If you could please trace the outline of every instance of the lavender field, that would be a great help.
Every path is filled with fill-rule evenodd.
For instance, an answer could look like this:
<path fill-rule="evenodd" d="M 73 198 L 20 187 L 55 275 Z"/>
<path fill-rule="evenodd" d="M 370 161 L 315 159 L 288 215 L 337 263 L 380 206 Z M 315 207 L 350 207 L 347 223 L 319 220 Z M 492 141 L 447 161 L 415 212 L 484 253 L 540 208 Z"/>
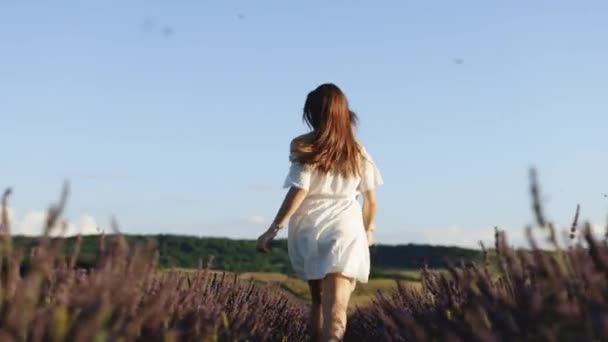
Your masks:
<path fill-rule="evenodd" d="M 77 267 L 78 243 L 66 255 L 62 239 L 41 238 L 32 249 L 13 248 L 6 207 L 11 193 L 7 190 L 2 200 L 2 223 L 0 295 L 0 341 L 307 341 L 307 304 L 274 287 L 240 279 L 235 276 L 211 271 L 203 264 L 199 270 L 159 272 L 157 267 L 158 255 L 154 241 L 130 246 L 119 234 L 102 239 L 95 267 L 84 269 Z M 421 286 L 409 286 L 398 281 L 394 290 L 378 292 L 372 300 L 351 310 L 345 341 L 574 341 L 603 340 L 608 336 L 608 241 L 593 236 L 590 226 L 579 222 L 578 209 L 571 227 L 571 239 L 564 248 L 559 245 L 553 223 L 545 217 L 540 203 L 538 186 L 533 178 L 531 190 L 537 226 L 527 228 L 531 238 L 534 229 L 554 246 L 551 251 L 539 249 L 530 237 L 530 249 L 510 249 L 506 235 L 497 229 L 495 247 L 484 250 L 487 258 L 479 264 L 453 261 L 447 272 L 437 273 L 422 269 Z M 66 192 L 57 205 L 48 210 L 47 231 L 59 221 L 67 196 Z"/>

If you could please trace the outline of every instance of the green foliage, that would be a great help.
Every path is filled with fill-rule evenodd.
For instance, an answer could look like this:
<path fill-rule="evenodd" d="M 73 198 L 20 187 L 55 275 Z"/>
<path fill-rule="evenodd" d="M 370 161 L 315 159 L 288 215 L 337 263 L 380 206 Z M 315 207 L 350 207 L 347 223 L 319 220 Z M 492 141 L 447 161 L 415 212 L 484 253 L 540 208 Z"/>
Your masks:
<path fill-rule="evenodd" d="M 457 247 L 424 245 L 408 244 L 406 245 L 380 245 L 372 247 L 371 254 L 372 265 L 381 269 L 420 269 L 426 265 L 431 268 L 443 268 L 447 267 L 446 261 L 456 262 L 463 261 L 479 261 L 482 257 L 482 251 Z"/>
<path fill-rule="evenodd" d="M 212 262 L 211 268 L 234 272 L 271 272 L 291 274 L 292 272 L 287 250 L 287 241 L 283 239 L 272 241 L 272 253 L 262 254 L 255 252 L 255 240 L 237 240 L 225 238 L 217 238 L 171 235 L 125 235 L 126 240 L 131 244 L 141 243 L 151 239 L 157 242 L 159 254 L 159 266 L 163 268 L 196 268 L 211 258 Z M 460 261 L 477 261 L 481 259 L 481 251 L 454 247 L 407 244 L 409 245 L 378 245 L 371 248 L 372 271 L 372 277 L 379 277 L 394 276 L 389 270 L 420 269 L 426 264 L 431 268 L 446 268 L 445 260 Z M 77 262 L 80 267 L 93 267 L 99 251 L 100 236 L 85 236 L 82 240 L 81 252 Z M 19 236 L 13 240 L 16 246 L 29 248 L 36 245 L 36 239 Z M 66 252 L 71 250 L 76 238 L 68 238 L 64 240 Z"/>

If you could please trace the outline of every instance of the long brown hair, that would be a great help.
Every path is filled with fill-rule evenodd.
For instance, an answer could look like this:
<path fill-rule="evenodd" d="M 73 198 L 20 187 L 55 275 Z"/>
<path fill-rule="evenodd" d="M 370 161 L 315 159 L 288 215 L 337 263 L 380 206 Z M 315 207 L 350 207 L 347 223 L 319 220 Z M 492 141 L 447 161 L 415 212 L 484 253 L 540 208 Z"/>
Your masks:
<path fill-rule="evenodd" d="M 327 83 L 320 86 L 308 94 L 303 111 L 303 119 L 309 127 L 313 130 L 307 139 L 297 142 L 294 148 L 295 155 L 294 160 L 307 165 L 311 165 L 321 172 L 334 172 L 346 177 L 360 174 L 361 149 L 355 138 L 354 129 L 358 120 L 357 115 L 349 109 L 347 98 L 336 84 Z"/>

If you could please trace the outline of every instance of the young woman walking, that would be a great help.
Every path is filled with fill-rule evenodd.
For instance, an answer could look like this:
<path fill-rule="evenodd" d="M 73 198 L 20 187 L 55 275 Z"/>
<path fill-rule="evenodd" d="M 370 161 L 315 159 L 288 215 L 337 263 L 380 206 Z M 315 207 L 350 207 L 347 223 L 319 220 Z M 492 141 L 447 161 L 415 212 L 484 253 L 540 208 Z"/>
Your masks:
<path fill-rule="evenodd" d="M 342 91 L 334 84 L 323 84 L 308 94 L 303 111 L 303 119 L 311 129 L 309 133 L 295 138 L 291 143 L 291 166 L 284 185 L 289 190 L 271 226 L 258 238 L 257 249 L 261 252 L 267 252 L 269 243 L 289 219 L 288 242 L 288 253 L 294 270 L 298 276 L 308 281 L 312 301 L 310 325 L 313 339 L 317 341 L 341 341 L 346 328 L 347 310 L 351 293 L 357 281 L 367 283 L 370 270 L 369 246 L 373 243 L 374 219 L 377 206 L 375 188 L 382 183 L 382 177 L 371 157 L 356 139 L 354 129 L 358 118 L 349 108 L 347 100 Z M 359 204 L 357 197 L 360 193 L 363 199 L 363 206 Z"/>

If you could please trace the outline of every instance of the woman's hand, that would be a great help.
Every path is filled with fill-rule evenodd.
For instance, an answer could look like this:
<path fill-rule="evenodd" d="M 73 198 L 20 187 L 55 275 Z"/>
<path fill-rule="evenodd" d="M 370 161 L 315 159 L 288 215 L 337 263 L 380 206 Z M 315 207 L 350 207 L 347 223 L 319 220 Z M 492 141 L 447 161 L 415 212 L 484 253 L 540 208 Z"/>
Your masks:
<path fill-rule="evenodd" d="M 269 229 L 261 235 L 259 237 L 257 240 L 256 249 L 259 252 L 264 253 L 269 252 L 269 243 L 273 240 L 276 235 L 276 233 L 271 229 Z"/>
<path fill-rule="evenodd" d="M 368 243 L 368 246 L 371 247 L 374 243 L 374 236 L 373 236 L 375 228 L 375 224 L 372 222 L 365 230 Z"/>
<path fill-rule="evenodd" d="M 367 236 L 368 247 L 370 247 L 374 244 L 373 231 L 374 230 L 366 230 L 366 238 Z"/>
<path fill-rule="evenodd" d="M 283 227 L 283 223 L 287 222 L 288 218 L 298 209 L 307 194 L 307 190 L 292 186 L 287 193 L 271 227 L 258 238 L 256 249 L 260 252 L 268 252 L 269 248 L 268 244 L 277 234 L 279 230 Z"/>

